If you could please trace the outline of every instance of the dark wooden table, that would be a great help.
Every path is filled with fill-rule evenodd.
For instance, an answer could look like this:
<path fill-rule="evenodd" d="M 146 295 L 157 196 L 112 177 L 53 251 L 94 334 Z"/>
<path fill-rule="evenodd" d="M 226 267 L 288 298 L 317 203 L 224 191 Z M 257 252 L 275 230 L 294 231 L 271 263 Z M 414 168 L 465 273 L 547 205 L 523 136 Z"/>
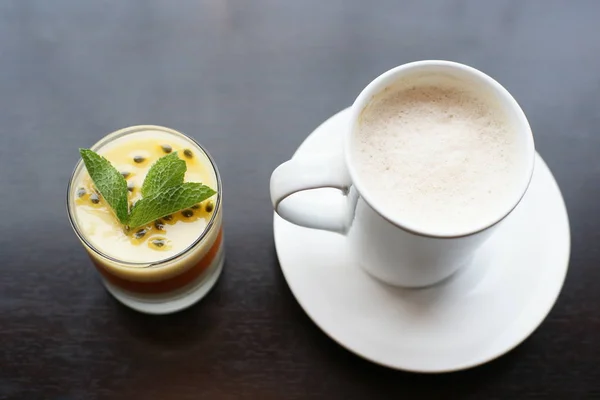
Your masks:
<path fill-rule="evenodd" d="M 0 227 L 0 399 L 290 399 L 429 398 L 520 399 L 525 397 L 575 399 L 600 398 L 600 26 L 600 1 L 468 1 L 388 2 L 297 0 L 122 1 L 6 0 L 0 2 Z M 313 128 L 329 116 L 350 104 L 363 86 L 380 73 L 398 64 L 431 57 L 468 63 L 494 76 L 512 92 L 528 115 L 535 134 L 537 148 L 552 169 L 564 194 L 571 222 L 572 252 L 568 276 L 559 300 L 542 326 L 516 350 L 489 364 L 473 370 L 446 375 L 417 375 L 378 367 L 344 350 L 319 330 L 301 310 L 282 277 L 274 249 L 268 183 L 271 171 L 291 154 Z M 193 135 L 209 149 L 218 162 L 225 186 L 226 268 L 217 287 L 203 302 L 182 313 L 164 317 L 143 316 L 122 306 L 105 292 L 67 221 L 64 192 L 80 146 L 89 146 L 111 130 L 139 123 L 163 124 Z"/>

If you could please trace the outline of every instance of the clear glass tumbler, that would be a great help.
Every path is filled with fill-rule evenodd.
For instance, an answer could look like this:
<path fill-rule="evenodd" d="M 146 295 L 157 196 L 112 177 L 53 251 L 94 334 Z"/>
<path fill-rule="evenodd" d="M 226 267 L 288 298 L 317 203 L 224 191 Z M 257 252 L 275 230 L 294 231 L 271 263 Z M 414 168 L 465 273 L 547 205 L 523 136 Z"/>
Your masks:
<path fill-rule="evenodd" d="M 165 314 L 175 312 L 190 306 L 204 297 L 215 284 L 222 270 L 224 262 L 224 253 L 222 223 L 222 186 L 220 176 L 214 160 L 204 148 L 193 139 L 177 131 L 163 127 L 146 125 L 125 128 L 109 134 L 94 145 L 91 149 L 102 154 L 102 149 L 111 143 L 126 136 L 151 130 L 174 136 L 179 142 L 184 141 L 205 160 L 206 167 L 212 167 L 217 195 L 212 198 L 214 209 L 204 229 L 198 232 L 191 245 L 178 253 L 167 258 L 149 262 L 139 262 L 125 261 L 108 254 L 95 246 L 80 225 L 75 211 L 78 185 L 86 168 L 82 160 L 77 163 L 68 186 L 67 195 L 67 204 L 68 216 L 73 229 L 89 255 L 107 290 L 122 303 L 138 311 L 154 314 Z"/>

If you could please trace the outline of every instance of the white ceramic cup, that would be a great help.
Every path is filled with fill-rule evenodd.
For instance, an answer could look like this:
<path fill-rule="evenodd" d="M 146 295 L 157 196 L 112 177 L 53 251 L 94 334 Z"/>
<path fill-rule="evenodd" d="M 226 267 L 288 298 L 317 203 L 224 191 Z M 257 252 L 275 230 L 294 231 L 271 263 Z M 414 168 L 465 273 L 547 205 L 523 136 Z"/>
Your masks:
<path fill-rule="evenodd" d="M 343 145 L 335 153 L 303 158 L 294 158 L 277 167 L 271 176 L 270 189 L 273 206 L 278 215 L 290 222 L 304 227 L 327 230 L 346 235 L 353 258 L 368 272 L 380 280 L 392 285 L 407 287 L 423 287 L 437 283 L 446 278 L 468 263 L 474 253 L 492 233 L 500 222 L 512 212 L 524 195 L 529 185 L 534 168 L 535 150 L 530 126 L 521 108 L 507 90 L 489 76 L 469 66 L 447 61 L 430 60 L 415 62 L 399 66 L 384 73 L 371 82 L 360 94 L 352 105 L 349 125 L 343 133 Z M 390 215 L 374 206 L 373 194 L 365 190 L 364 184 L 357 173 L 351 150 L 353 133 L 357 128 L 360 114 L 373 97 L 400 79 L 409 79 L 413 76 L 424 76 L 441 73 L 460 79 L 466 85 L 477 85 L 498 99 L 517 132 L 524 167 L 519 175 L 515 176 L 517 189 L 509 197 L 502 211 L 488 216 L 486 225 L 472 227 L 467 231 L 456 230 L 450 234 L 427 231 L 404 222 L 401 213 Z M 319 188 L 337 188 L 345 195 L 337 202 L 332 202 L 331 197 L 317 204 L 304 204 L 288 197 L 297 192 Z"/>

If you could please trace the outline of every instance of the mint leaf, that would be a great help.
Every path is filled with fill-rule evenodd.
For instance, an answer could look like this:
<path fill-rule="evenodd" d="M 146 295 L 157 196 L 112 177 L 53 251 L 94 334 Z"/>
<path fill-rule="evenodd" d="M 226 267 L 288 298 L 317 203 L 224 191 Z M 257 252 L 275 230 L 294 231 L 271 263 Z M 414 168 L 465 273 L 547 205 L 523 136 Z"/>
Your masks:
<path fill-rule="evenodd" d="M 108 160 L 89 149 L 78 149 L 84 162 L 87 170 L 95 186 L 102 196 L 110 206 L 121 223 L 126 225 L 128 218 L 127 184 L 125 178 L 112 165 Z"/>
<path fill-rule="evenodd" d="M 207 199 L 216 193 L 213 189 L 200 183 L 187 182 L 177 186 L 171 187 L 155 194 L 153 197 L 145 197 L 137 202 L 131 211 L 129 222 L 130 228 L 136 228 L 168 215 L 190 207 Z"/>
<path fill-rule="evenodd" d="M 142 186 L 141 190 L 143 197 L 152 197 L 156 194 L 166 189 L 183 184 L 184 180 L 184 176 L 187 169 L 186 162 L 178 157 L 177 152 L 172 153 L 162 157 L 155 163 L 151 167 L 147 174 Z"/>

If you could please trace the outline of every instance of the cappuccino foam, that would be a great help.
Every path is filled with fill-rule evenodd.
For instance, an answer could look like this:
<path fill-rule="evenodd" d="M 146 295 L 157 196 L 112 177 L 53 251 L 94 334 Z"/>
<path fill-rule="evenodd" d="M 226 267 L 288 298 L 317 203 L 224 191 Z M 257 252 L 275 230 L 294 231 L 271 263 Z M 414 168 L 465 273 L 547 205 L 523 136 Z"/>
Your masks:
<path fill-rule="evenodd" d="M 363 111 L 352 139 L 352 156 L 364 190 L 370 193 L 376 207 L 419 230 L 448 233 L 468 231 L 488 223 L 506 208 L 512 199 L 519 183 L 520 155 L 516 131 L 499 102 L 491 95 L 453 78 L 439 76 L 421 83 L 399 82 L 375 96 Z"/>

